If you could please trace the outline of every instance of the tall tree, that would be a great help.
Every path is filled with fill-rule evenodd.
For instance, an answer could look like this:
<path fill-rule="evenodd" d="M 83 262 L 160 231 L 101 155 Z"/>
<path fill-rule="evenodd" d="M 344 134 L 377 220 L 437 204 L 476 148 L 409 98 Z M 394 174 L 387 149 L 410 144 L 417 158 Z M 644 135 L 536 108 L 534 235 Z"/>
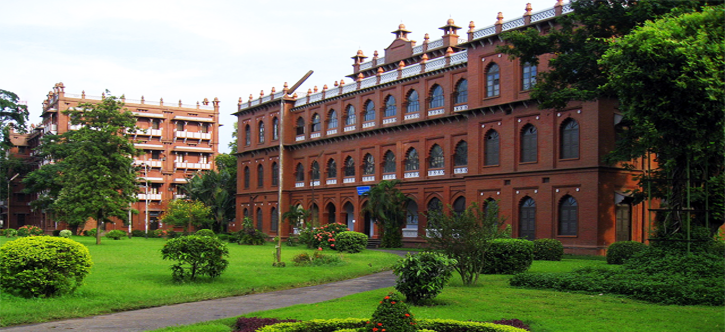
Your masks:
<path fill-rule="evenodd" d="M 393 248 L 402 246 L 402 227 L 406 224 L 407 205 L 411 198 L 404 195 L 396 186 L 400 184 L 400 180 L 393 180 L 391 181 L 383 180 L 362 196 L 369 198 L 363 210 L 369 212 L 375 223 L 379 225 L 382 231 L 382 236 L 381 247 Z"/>
<path fill-rule="evenodd" d="M 212 210 L 202 202 L 193 200 L 185 200 L 177 199 L 171 201 L 166 209 L 160 218 L 161 221 L 167 224 L 184 227 L 184 232 L 187 233 L 191 230 L 192 226 L 201 227 L 212 225 L 214 221 L 212 214 Z"/>
<path fill-rule="evenodd" d="M 188 179 L 183 188 L 187 193 L 189 199 L 199 201 L 210 208 L 214 222 L 212 226 L 213 230 L 218 233 L 225 232 L 228 224 L 235 217 L 235 208 L 236 178 L 231 175 L 227 170 L 213 171 L 209 171 L 195 174 L 192 178 Z"/>
<path fill-rule="evenodd" d="M 1 196 L 7 202 L 7 198 L 9 194 L 8 189 L 7 191 L 9 178 L 18 173 L 24 175 L 27 171 L 27 165 L 16 158 L 9 156 L 7 152 L 12 146 L 10 139 L 10 133 L 13 129 L 19 132 L 25 132 L 25 125 L 28 119 L 29 112 L 26 105 L 21 104 L 18 97 L 15 93 L 6 90 L 0 89 L 0 171 L 7 176 L 0 177 L 0 190 Z M 9 222 L 5 222 L 5 227 L 9 227 Z"/>

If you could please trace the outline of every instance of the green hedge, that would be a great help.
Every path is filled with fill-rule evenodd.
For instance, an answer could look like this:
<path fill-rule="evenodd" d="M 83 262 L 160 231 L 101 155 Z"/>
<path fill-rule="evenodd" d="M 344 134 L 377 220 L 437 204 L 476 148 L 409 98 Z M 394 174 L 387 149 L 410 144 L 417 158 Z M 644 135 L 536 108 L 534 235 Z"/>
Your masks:
<path fill-rule="evenodd" d="M 367 319 L 345 318 L 347 319 L 312 320 L 294 323 L 281 323 L 270 325 L 261 328 L 256 332 L 329 332 L 358 331 L 366 325 Z M 472 322 L 468 322 L 444 319 L 417 319 L 419 332 L 427 331 L 444 332 L 458 332 L 462 331 L 475 332 L 523 332 L 527 330 L 510 326 L 491 323 Z"/>
<path fill-rule="evenodd" d="M 514 274 L 524 272 L 530 267 L 533 261 L 534 249 L 534 245 L 531 241 L 523 239 L 496 239 L 491 241 L 489 249 L 485 252 L 485 265 L 483 273 L 488 274 Z"/>
<path fill-rule="evenodd" d="M 336 245 L 335 249 L 342 252 L 355 253 L 361 252 L 365 249 L 367 245 L 368 237 L 364 234 L 359 232 L 349 231 L 345 231 L 338 234 L 336 238 Z"/>
<path fill-rule="evenodd" d="M 611 244 L 608 248 L 606 254 L 606 259 L 608 264 L 616 264 L 620 265 L 625 263 L 629 259 L 636 254 L 647 248 L 647 245 L 639 242 L 631 241 L 619 241 Z"/>
<path fill-rule="evenodd" d="M 111 230 L 105 234 L 105 237 L 115 240 L 119 240 L 127 237 L 127 233 L 121 230 Z"/>
<path fill-rule="evenodd" d="M 534 247 L 534 260 L 560 261 L 562 258 L 564 253 L 564 249 L 562 244 L 559 240 L 553 239 L 544 238 L 542 239 L 537 239 L 533 241 Z"/>

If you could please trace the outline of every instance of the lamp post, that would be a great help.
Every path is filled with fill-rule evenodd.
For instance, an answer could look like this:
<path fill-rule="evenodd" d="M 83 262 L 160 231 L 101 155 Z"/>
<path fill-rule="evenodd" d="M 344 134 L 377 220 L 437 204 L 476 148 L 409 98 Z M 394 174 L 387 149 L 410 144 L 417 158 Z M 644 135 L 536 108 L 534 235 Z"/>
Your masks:
<path fill-rule="evenodd" d="M 11 182 L 17 178 L 17 177 L 21 174 L 17 173 L 15 175 L 11 177 L 8 181 L 7 211 L 7 219 L 6 224 L 7 222 L 6 228 L 10 228 L 10 220 L 11 212 L 10 214 L 11 209 L 10 206 L 12 193 L 11 190 Z"/>

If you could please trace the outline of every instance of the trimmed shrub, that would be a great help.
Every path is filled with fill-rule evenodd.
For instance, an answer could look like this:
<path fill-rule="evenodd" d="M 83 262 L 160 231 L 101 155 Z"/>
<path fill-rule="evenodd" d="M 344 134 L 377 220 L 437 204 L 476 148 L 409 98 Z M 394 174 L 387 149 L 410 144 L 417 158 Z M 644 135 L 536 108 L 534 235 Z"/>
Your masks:
<path fill-rule="evenodd" d="M 88 230 L 84 230 L 82 234 L 85 236 L 95 237 L 97 232 L 96 228 L 95 228 Z"/>
<path fill-rule="evenodd" d="M 30 236 L 37 236 L 44 235 L 44 231 L 40 228 L 36 226 L 30 225 L 26 225 L 19 228 L 18 228 L 17 232 L 17 236 L 23 237 Z"/>
<path fill-rule="evenodd" d="M 127 237 L 127 233 L 121 230 L 112 230 L 108 232 L 104 235 L 107 238 L 115 240 L 119 240 Z"/>
<path fill-rule="evenodd" d="M 207 236 L 216 237 L 216 235 L 212 230 L 208 229 L 202 229 L 195 232 L 195 235 L 200 236 Z"/>
<path fill-rule="evenodd" d="M 312 230 L 311 234 L 311 238 L 308 243 L 308 246 L 315 249 L 320 248 L 327 248 L 336 249 L 336 237 L 340 234 L 349 230 L 346 225 L 339 223 L 333 223 L 329 224 L 326 224 Z"/>
<path fill-rule="evenodd" d="M 297 266 L 313 265 L 316 266 L 323 265 L 334 264 L 342 262 L 341 258 L 334 255 L 325 255 L 320 251 L 316 251 L 311 255 L 306 253 L 302 253 L 297 255 L 292 258 L 293 263 Z"/>
<path fill-rule="evenodd" d="M 72 232 L 69 230 L 62 230 L 59 232 L 59 236 L 65 238 L 70 238 L 72 236 Z"/>
<path fill-rule="evenodd" d="M 725 241 L 719 240 L 713 240 L 710 244 L 708 249 L 708 253 L 715 255 L 724 256 L 725 258 Z"/>
<path fill-rule="evenodd" d="M 220 240 L 225 242 L 229 242 L 233 241 L 233 237 L 229 234 L 223 233 L 221 233 L 216 236 L 220 239 Z"/>
<path fill-rule="evenodd" d="M 457 262 L 440 253 L 428 252 L 423 252 L 413 255 L 407 253 L 406 257 L 400 260 L 393 266 L 393 270 L 397 277 L 395 289 L 405 295 L 407 302 L 413 304 L 422 304 L 436 297 L 441 291 L 450 278 Z"/>
<path fill-rule="evenodd" d="M 17 236 L 17 231 L 14 229 L 10 228 L 5 230 L 5 234 L 4 235 L 9 238 Z"/>
<path fill-rule="evenodd" d="M 169 235 L 169 231 L 164 229 L 157 229 L 150 232 L 149 233 L 149 237 L 160 238 L 165 238 Z"/>
<path fill-rule="evenodd" d="M 177 263 L 171 266 L 172 274 L 172 278 L 176 281 L 183 281 L 187 279 L 191 281 L 195 280 L 198 275 L 206 275 L 212 278 L 218 277 L 225 270 L 228 265 L 228 261 L 223 256 L 229 256 L 229 251 L 225 244 L 215 237 L 190 235 L 168 240 L 162 249 L 162 258 L 177 261 Z"/>
<path fill-rule="evenodd" d="M 521 239 L 495 239 L 490 242 L 490 246 L 484 255 L 485 265 L 483 273 L 488 274 L 514 274 L 527 271 L 533 262 L 534 245 L 532 241 Z"/>
<path fill-rule="evenodd" d="M 620 265 L 625 263 L 625 261 L 629 259 L 636 254 L 647 248 L 647 245 L 639 242 L 631 241 L 619 241 L 611 244 L 607 249 L 606 255 L 606 259 L 608 264 L 618 264 Z"/>
<path fill-rule="evenodd" d="M 372 331 L 372 329 L 361 329 L 366 323 L 365 319 L 346 318 L 348 319 L 330 319 L 326 320 L 318 319 L 294 323 L 282 323 L 266 326 L 257 330 L 257 332 L 331 332 L 354 331 Z M 527 330 L 516 327 L 491 323 L 471 322 L 467 322 L 443 319 L 419 319 L 416 326 L 418 332 L 460 332 L 464 331 L 469 332 L 524 332 Z M 377 332 L 383 332 L 380 328 Z M 392 332 L 396 330 L 392 330 L 385 329 Z"/>
<path fill-rule="evenodd" d="M 418 322 L 421 329 L 426 329 L 438 332 L 459 332 L 463 331 L 470 332 L 521 332 L 526 331 L 526 329 L 493 323 L 473 322 L 464 322 L 447 319 L 420 319 Z"/>
<path fill-rule="evenodd" d="M 145 232 L 143 230 L 133 229 L 131 233 L 132 235 L 132 237 L 145 237 Z"/>
<path fill-rule="evenodd" d="M 308 332 L 312 331 L 317 332 L 334 332 L 343 329 L 358 329 L 364 327 L 366 323 L 366 319 L 356 318 L 347 318 L 343 319 L 316 319 L 300 322 L 284 323 L 280 323 L 263 327 L 257 330 L 257 332 Z"/>
<path fill-rule="evenodd" d="M 55 237 L 25 237 L 5 243 L 0 249 L 0 288 L 9 293 L 27 297 L 47 297 L 72 293 L 76 288 L 80 286 L 93 265 L 88 249 L 81 244 L 70 239 Z"/>
<path fill-rule="evenodd" d="M 533 241 L 534 247 L 534 260 L 560 261 L 562 258 L 564 253 L 564 249 L 562 244 L 559 240 L 553 239 L 543 238 L 545 239 L 537 239 Z"/>
<path fill-rule="evenodd" d="M 365 331 L 381 331 L 383 330 L 401 332 L 412 332 L 417 331 L 416 322 L 413 316 L 409 311 L 407 306 L 403 303 L 398 294 L 394 293 L 389 293 L 389 295 L 385 296 L 374 312 L 371 319 L 366 324 Z"/>
<path fill-rule="evenodd" d="M 351 231 L 344 231 L 339 233 L 335 239 L 336 246 L 335 249 L 342 252 L 353 253 L 357 253 L 361 252 L 366 248 L 367 244 L 368 238 L 365 234 L 357 232 Z"/>
<path fill-rule="evenodd" d="M 178 232 L 171 230 L 167 230 L 166 238 L 169 239 L 177 238 L 185 235 L 184 234 L 183 232 Z"/>
<path fill-rule="evenodd" d="M 274 318 L 245 317 L 241 317 L 236 321 L 234 332 L 255 332 L 260 328 L 269 325 L 285 322 L 301 322 L 298 320 L 290 319 L 286 319 L 282 320 Z"/>

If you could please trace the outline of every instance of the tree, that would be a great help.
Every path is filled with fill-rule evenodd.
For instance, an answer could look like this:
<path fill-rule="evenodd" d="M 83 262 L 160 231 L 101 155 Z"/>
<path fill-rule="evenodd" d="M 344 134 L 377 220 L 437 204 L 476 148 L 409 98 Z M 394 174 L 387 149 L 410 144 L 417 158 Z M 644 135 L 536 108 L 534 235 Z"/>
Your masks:
<path fill-rule="evenodd" d="M 290 205 L 288 211 L 282 215 L 282 221 L 288 220 L 289 224 L 297 227 L 306 219 L 310 217 L 310 212 L 306 210 L 300 205 Z M 281 261 L 281 236 L 277 236 L 276 257 L 275 255 L 276 261 L 273 265 L 282 267 L 285 265 Z M 278 230 L 281 230 L 281 225 L 278 225 Z"/>
<path fill-rule="evenodd" d="M 13 146 L 10 140 L 10 133 L 11 129 L 21 132 L 25 132 L 25 125 L 28 119 L 29 112 L 26 105 L 21 104 L 18 97 L 15 93 L 6 90 L 0 89 L 0 171 L 8 176 L 0 177 L 0 189 L 1 195 L 6 201 L 9 194 L 7 190 L 9 178 L 18 173 L 24 175 L 27 170 L 23 163 L 18 159 L 8 155 L 7 151 Z M 5 227 L 9 227 L 9 222 L 5 222 Z"/>
<path fill-rule="evenodd" d="M 63 111 L 69 116 L 71 124 L 82 126 L 77 130 L 72 130 L 59 135 L 45 135 L 39 149 L 41 154 L 57 165 L 55 166 L 44 165 L 31 176 L 36 179 L 42 176 L 53 176 L 53 180 L 47 182 L 53 190 L 49 194 L 56 195 L 47 203 L 59 218 L 75 223 L 81 223 L 91 218 L 96 221 L 96 227 L 99 231 L 105 222 L 112 222 L 111 216 L 123 220 L 130 207 L 130 203 L 136 201 L 137 184 L 136 173 L 132 171 L 133 156 L 138 153 L 126 132 L 134 130 L 136 121 L 132 113 L 123 107 L 123 103 L 116 97 L 110 95 L 97 104 L 81 103 L 76 108 Z M 96 243 L 100 245 L 101 231 L 96 233 Z"/>
<path fill-rule="evenodd" d="M 235 208 L 236 178 L 229 172 L 225 169 L 220 169 L 218 172 L 213 170 L 209 171 L 196 173 L 192 178 L 188 179 L 186 184 L 183 187 L 187 193 L 189 199 L 199 201 L 209 208 L 214 222 L 212 225 L 213 230 L 218 233 L 226 231 L 227 225 L 235 217 Z"/>
<path fill-rule="evenodd" d="M 505 221 L 498 216 L 498 204 L 490 204 L 483 211 L 475 202 L 463 212 L 459 213 L 447 214 L 441 209 L 427 211 L 428 229 L 426 239 L 429 245 L 434 249 L 457 261 L 455 269 L 460 274 L 465 285 L 471 285 L 476 283 L 480 274 L 484 271 L 485 265 L 484 257 L 490 245 L 491 240 L 498 238 L 506 237 L 506 230 L 501 227 Z M 452 210 L 450 205 L 447 209 Z"/>
<path fill-rule="evenodd" d="M 708 226 L 712 236 L 725 221 L 725 121 L 725 32 L 723 28 L 725 6 L 707 7 L 701 12 L 672 15 L 650 22 L 613 42 L 598 64 L 608 73 L 606 87 L 619 97 L 624 129 L 615 149 L 608 157 L 609 162 L 626 161 L 650 155 L 655 156 L 657 167 L 648 178 L 639 178 L 642 191 L 638 192 L 640 200 L 646 194 L 663 200 L 666 211 L 658 217 L 657 237 L 665 238 L 687 229 L 688 216 L 693 226 Z M 686 212 L 689 190 L 692 213 Z M 647 181 L 651 183 L 652 190 L 647 193 Z M 705 210 L 712 211 L 708 220 Z"/>
<path fill-rule="evenodd" d="M 188 233 L 193 226 L 199 227 L 208 226 L 214 223 L 211 209 L 202 202 L 201 201 L 176 199 L 171 201 L 165 211 L 159 218 L 162 222 L 176 226 L 184 227 L 184 232 Z"/>
<path fill-rule="evenodd" d="M 379 225 L 382 231 L 382 238 L 381 247 L 393 248 L 402 246 L 402 238 L 401 229 L 406 224 L 407 205 L 411 198 L 405 196 L 396 186 L 400 183 L 400 179 L 391 181 L 384 180 L 371 188 L 363 197 L 367 197 L 368 201 L 363 210 L 369 212 L 375 223 Z"/>

